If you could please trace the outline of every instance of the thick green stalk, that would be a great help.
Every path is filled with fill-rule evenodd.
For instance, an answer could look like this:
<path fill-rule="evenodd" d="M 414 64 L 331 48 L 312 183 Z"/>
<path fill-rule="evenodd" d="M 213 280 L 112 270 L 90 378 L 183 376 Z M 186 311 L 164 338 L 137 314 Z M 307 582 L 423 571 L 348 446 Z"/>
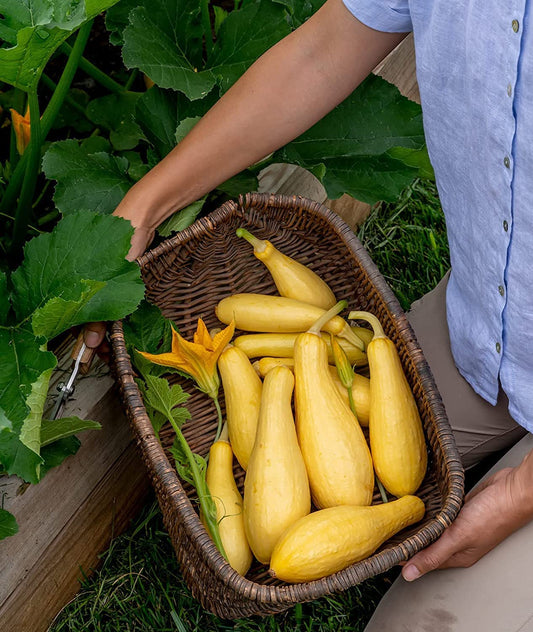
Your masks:
<path fill-rule="evenodd" d="M 44 113 L 40 122 L 41 134 L 41 142 L 44 142 L 63 103 L 64 99 L 67 94 L 77 69 L 79 61 L 89 37 L 93 22 L 92 20 L 84 24 L 79 31 L 73 48 L 61 77 Z M 29 159 L 30 150 L 26 150 L 20 160 L 11 177 L 0 205 L 0 211 L 5 212 L 13 208 L 25 177 L 27 163 Z M 33 118 L 32 120 L 32 137 L 33 135 Z"/>
<path fill-rule="evenodd" d="M 81 115 L 88 119 L 85 109 L 75 100 L 67 94 L 65 98 L 65 103 L 67 103 Z M 49 77 L 44 73 L 43 73 L 41 77 L 42 82 L 53 92 L 57 89 L 57 84 Z"/>
<path fill-rule="evenodd" d="M 198 493 L 198 498 L 201 510 L 205 520 L 210 536 L 224 558 L 227 558 L 216 521 L 212 521 L 211 512 L 207 504 L 208 500 L 201 490 L 208 491 L 205 481 L 200 472 L 195 458 L 181 430 L 174 420 L 170 410 L 166 415 L 170 422 L 175 432 L 182 449 L 185 454 L 190 467 L 194 485 Z"/>
<path fill-rule="evenodd" d="M 209 10 L 209 0 L 201 0 L 201 10 L 202 24 L 204 33 L 205 45 L 208 58 L 212 52 L 213 48 L 213 38 L 210 15 Z"/>
<path fill-rule="evenodd" d="M 125 87 L 114 80 L 108 75 L 82 56 L 79 61 L 79 68 L 105 88 L 114 93 L 120 94 L 126 92 Z M 64 42 L 59 49 L 62 53 L 69 57 L 72 53 L 73 48 L 66 42 Z"/>

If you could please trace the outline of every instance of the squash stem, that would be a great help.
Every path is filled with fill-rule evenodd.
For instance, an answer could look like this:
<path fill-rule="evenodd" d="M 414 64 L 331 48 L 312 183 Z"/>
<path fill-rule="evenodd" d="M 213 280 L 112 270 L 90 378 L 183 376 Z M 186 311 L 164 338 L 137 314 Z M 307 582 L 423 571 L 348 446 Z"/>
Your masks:
<path fill-rule="evenodd" d="M 380 480 L 376 474 L 376 481 L 382 500 L 384 503 L 388 503 L 389 501 L 385 490 Z"/>
<path fill-rule="evenodd" d="M 348 318 L 352 320 L 364 320 L 370 324 L 374 332 L 373 338 L 386 338 L 382 325 L 378 318 L 373 314 L 369 312 L 365 311 L 353 311 L 349 313 Z"/>
<path fill-rule="evenodd" d="M 347 306 L 347 300 L 342 300 L 337 303 L 331 308 L 323 313 L 319 319 L 310 327 L 307 333 L 311 333 L 320 336 L 320 332 L 323 326 L 330 320 L 339 313 Z"/>
<path fill-rule="evenodd" d="M 229 431 L 227 423 L 224 423 L 224 424 L 220 433 L 219 440 L 229 442 Z"/>
<path fill-rule="evenodd" d="M 250 243 L 253 247 L 255 252 L 264 252 L 267 246 L 265 241 L 257 238 L 244 228 L 238 228 L 236 231 L 237 236 L 243 238 Z"/>
<path fill-rule="evenodd" d="M 364 352 L 366 351 L 365 343 L 351 328 L 346 322 L 343 328 L 337 335 L 338 337 L 343 338 L 351 344 L 357 348 Z"/>
<path fill-rule="evenodd" d="M 217 397 L 214 397 L 213 400 L 217 411 L 218 421 L 217 430 L 215 438 L 215 441 L 219 440 L 221 436 L 223 424 L 223 421 L 221 408 Z"/>

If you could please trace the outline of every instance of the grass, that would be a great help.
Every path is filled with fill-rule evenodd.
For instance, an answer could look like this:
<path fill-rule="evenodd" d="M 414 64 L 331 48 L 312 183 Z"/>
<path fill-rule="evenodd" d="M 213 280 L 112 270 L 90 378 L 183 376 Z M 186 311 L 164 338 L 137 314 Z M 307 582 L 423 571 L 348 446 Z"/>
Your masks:
<path fill-rule="evenodd" d="M 277 632 L 283 630 L 302 632 L 362 632 L 380 598 L 399 571 L 395 569 L 352 588 L 339 595 L 299 605 L 282 614 L 262 618 L 254 617 L 232 621 L 222 620 L 203 609 L 192 597 L 181 576 L 170 541 L 165 531 L 157 505 L 153 504 L 146 507 L 127 533 L 115 539 L 107 552 L 103 554 L 99 570 L 82 581 L 80 591 L 73 601 L 64 608 L 48 632 L 199 632 L 233 630 L 244 632 Z M 416 180 L 394 204 L 378 204 L 359 231 L 359 237 L 398 297 L 404 309 L 436 284 L 448 267 L 448 254 L 444 221 L 434 183 Z"/>

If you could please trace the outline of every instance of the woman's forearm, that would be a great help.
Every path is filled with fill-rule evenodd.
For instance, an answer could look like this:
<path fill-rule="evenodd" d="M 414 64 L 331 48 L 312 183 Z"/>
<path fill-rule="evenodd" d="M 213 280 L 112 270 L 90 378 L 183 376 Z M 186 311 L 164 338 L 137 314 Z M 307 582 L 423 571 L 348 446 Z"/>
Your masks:
<path fill-rule="evenodd" d="M 401 41 L 404 35 L 377 32 L 361 24 L 349 13 L 340 0 L 329 0 L 322 8 L 302 26 L 265 53 L 198 123 L 185 139 L 128 192 L 114 213 L 130 219 L 133 225 L 153 229 L 172 213 L 197 199 L 227 179 L 293 139 L 311 126 L 350 94 L 380 60 Z"/>

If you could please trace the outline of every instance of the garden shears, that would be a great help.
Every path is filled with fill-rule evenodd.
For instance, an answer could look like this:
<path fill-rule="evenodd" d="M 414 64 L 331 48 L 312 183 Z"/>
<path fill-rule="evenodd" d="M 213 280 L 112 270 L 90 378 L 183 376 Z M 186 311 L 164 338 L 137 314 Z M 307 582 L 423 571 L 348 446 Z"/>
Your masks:
<path fill-rule="evenodd" d="M 57 388 L 59 392 L 50 415 L 50 419 L 56 419 L 60 417 L 67 402 L 73 394 L 75 389 L 75 380 L 79 373 L 87 373 L 95 354 L 95 349 L 86 347 L 83 337 L 83 331 L 79 335 L 71 353 L 71 358 L 75 361 L 67 382 L 61 382 Z"/>

